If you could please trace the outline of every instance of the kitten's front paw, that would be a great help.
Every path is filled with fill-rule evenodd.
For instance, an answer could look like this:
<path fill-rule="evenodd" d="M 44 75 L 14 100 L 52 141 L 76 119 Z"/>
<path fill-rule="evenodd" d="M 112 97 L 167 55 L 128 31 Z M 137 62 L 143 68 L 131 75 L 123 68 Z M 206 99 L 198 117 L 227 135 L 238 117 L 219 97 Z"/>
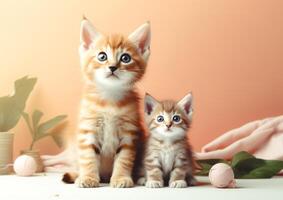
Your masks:
<path fill-rule="evenodd" d="M 77 178 L 75 182 L 75 185 L 76 183 L 78 187 L 83 188 L 91 188 L 98 187 L 99 185 L 99 180 L 98 180 L 95 178 L 91 176 L 81 176 Z"/>
<path fill-rule="evenodd" d="M 174 188 L 183 188 L 187 187 L 187 182 L 184 180 L 175 180 L 177 181 L 172 181 L 169 185 L 169 187 Z"/>
<path fill-rule="evenodd" d="M 145 185 L 146 187 L 151 188 L 159 188 L 163 187 L 163 183 L 160 181 L 152 180 L 148 180 Z"/>
<path fill-rule="evenodd" d="M 120 188 L 126 188 L 133 187 L 134 185 L 134 183 L 131 177 L 122 177 L 118 178 L 111 178 L 110 185 L 111 187 Z"/>

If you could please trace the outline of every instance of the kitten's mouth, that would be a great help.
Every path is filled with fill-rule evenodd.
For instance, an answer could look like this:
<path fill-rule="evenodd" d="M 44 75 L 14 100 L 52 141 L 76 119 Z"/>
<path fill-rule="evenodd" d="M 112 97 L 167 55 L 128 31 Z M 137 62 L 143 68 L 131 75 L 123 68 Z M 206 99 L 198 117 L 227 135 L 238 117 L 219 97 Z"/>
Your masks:
<path fill-rule="evenodd" d="M 119 79 L 119 77 L 112 72 L 112 73 L 109 74 L 105 77 L 108 78 L 114 78 Z"/>

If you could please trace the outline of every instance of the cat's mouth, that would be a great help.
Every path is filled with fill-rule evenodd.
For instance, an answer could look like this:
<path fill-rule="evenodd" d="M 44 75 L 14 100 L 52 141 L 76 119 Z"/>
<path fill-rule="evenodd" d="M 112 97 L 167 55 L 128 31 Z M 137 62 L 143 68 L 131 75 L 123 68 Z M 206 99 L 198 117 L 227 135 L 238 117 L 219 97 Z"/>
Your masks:
<path fill-rule="evenodd" d="M 109 74 L 105 77 L 108 78 L 112 78 L 119 79 L 119 77 L 115 74 L 113 72 Z"/>

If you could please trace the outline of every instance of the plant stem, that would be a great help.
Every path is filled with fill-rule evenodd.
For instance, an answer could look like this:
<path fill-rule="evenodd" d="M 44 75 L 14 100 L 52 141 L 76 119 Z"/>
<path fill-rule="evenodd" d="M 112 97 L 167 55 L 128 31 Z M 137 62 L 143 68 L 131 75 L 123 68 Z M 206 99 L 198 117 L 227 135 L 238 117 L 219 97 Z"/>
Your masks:
<path fill-rule="evenodd" d="M 29 150 L 32 150 L 33 146 L 35 141 L 33 140 L 30 146 Z"/>

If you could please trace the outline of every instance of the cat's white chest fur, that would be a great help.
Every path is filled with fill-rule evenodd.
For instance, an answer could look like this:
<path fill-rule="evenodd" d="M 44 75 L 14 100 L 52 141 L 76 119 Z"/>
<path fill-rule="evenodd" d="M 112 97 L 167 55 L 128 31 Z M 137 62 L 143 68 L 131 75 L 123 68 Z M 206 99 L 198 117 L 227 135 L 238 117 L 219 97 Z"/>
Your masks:
<path fill-rule="evenodd" d="M 169 147 L 166 147 L 162 149 L 160 153 L 160 161 L 162 165 L 162 168 L 165 174 L 167 174 L 172 170 L 174 163 L 175 157 L 175 153 L 174 149 Z"/>
<path fill-rule="evenodd" d="M 104 155 L 111 154 L 115 154 L 116 151 L 118 147 L 119 143 L 117 128 L 117 117 L 113 115 L 109 114 L 105 115 L 104 116 L 104 121 L 102 137 L 102 144 L 101 148 L 102 154 L 106 154 Z"/>
<path fill-rule="evenodd" d="M 102 116 L 103 118 L 103 127 L 100 133 L 101 152 L 100 161 L 100 173 L 101 177 L 107 177 L 111 176 L 114 162 L 115 153 L 119 146 L 119 139 L 117 129 L 117 124 L 118 116 L 113 114 L 113 113 L 117 113 L 117 111 L 107 111 L 109 112 L 104 112 Z"/>

